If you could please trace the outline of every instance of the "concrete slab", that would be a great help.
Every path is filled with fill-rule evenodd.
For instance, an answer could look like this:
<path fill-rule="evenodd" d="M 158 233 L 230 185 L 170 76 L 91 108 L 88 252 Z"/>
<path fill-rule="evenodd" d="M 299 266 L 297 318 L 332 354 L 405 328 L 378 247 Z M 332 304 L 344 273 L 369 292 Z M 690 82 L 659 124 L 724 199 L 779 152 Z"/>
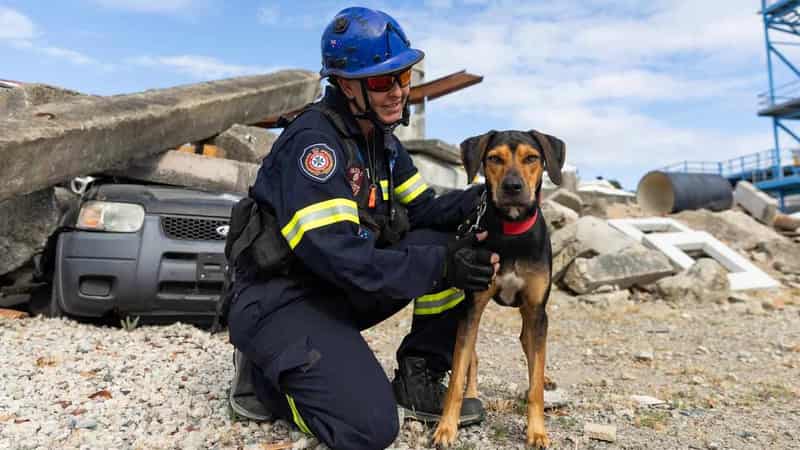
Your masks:
<path fill-rule="evenodd" d="M 673 219 L 657 217 L 650 217 L 648 218 L 638 218 L 612 219 L 608 220 L 608 224 L 632 238 L 641 243 L 646 233 L 657 232 L 671 232 L 692 231 L 690 228 Z"/>
<path fill-rule="evenodd" d="M 437 139 L 413 139 L 401 142 L 408 152 L 412 154 L 419 153 L 425 154 L 446 162 L 459 165 L 462 163 L 459 148 L 456 146 Z"/>
<path fill-rule="evenodd" d="M 157 156 L 136 160 L 126 169 L 115 173 L 118 175 L 139 180 L 193 188 L 208 191 L 237 193 L 246 194 L 254 181 L 260 165 L 210 157 L 178 151 L 169 151 Z"/>
<path fill-rule="evenodd" d="M 583 201 L 579 195 L 566 189 L 560 188 L 547 196 L 547 200 L 555 202 L 570 209 L 579 214 L 581 213 L 583 206 Z"/>
<path fill-rule="evenodd" d="M 660 233 L 646 235 L 643 240 L 645 244 L 662 252 L 675 264 L 684 270 L 692 266 L 696 261 L 684 251 L 701 250 L 718 262 L 729 271 L 728 277 L 730 284 L 731 290 L 742 290 L 781 287 L 779 283 L 743 257 L 735 252 L 708 233 L 703 231 Z"/>
<path fill-rule="evenodd" d="M 777 199 L 772 197 L 760 190 L 749 182 L 742 180 L 737 183 L 733 194 L 734 202 L 741 206 L 753 217 L 760 222 L 768 225 L 772 225 L 779 207 Z"/>
<path fill-rule="evenodd" d="M 168 148 L 175 148 L 187 142 L 199 141 L 218 134 L 236 123 L 248 124 L 300 108 L 314 99 L 319 91 L 319 76 L 314 72 L 299 70 L 285 70 L 266 75 L 241 77 L 126 95 L 107 97 L 76 97 L 68 101 L 32 107 L 11 118 L 0 121 L 0 149 L 4 162 L 0 167 L 0 200 L 42 189 L 77 176 L 102 172 L 134 158 L 157 154 Z"/>
<path fill-rule="evenodd" d="M 48 188 L 30 194 L 22 195 L 0 202 L 0 276 L 23 266 L 33 256 L 44 248 L 48 238 L 58 228 L 61 212 L 53 188 Z"/>
<path fill-rule="evenodd" d="M 412 159 L 420 174 L 427 184 L 434 189 L 437 193 L 441 193 L 455 189 L 465 189 L 468 185 L 467 176 L 463 167 L 445 162 L 426 154 L 416 153 L 418 154 L 411 154 Z"/>
<path fill-rule="evenodd" d="M 262 128 L 236 124 L 215 138 L 212 143 L 222 152 L 218 156 L 224 158 L 244 162 L 259 164 L 264 157 L 269 154 L 274 143 L 278 136 L 275 134 Z"/>

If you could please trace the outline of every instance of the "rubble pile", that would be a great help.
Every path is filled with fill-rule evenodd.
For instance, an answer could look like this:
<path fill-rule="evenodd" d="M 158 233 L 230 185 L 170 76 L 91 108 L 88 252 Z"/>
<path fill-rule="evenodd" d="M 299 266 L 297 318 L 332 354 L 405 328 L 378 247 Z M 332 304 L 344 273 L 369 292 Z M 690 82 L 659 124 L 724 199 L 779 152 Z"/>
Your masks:
<path fill-rule="evenodd" d="M 244 193 L 255 178 L 259 162 L 268 152 L 277 136 L 272 132 L 247 125 L 273 120 L 281 115 L 293 113 L 318 97 L 320 90 L 318 74 L 303 70 L 284 70 L 265 75 L 242 77 L 112 97 L 91 96 L 46 85 L 28 84 L 0 91 L 0 151 L 7 162 L 0 166 L 0 300 L 10 292 L 20 292 L 19 280 L 31 280 L 17 272 L 30 273 L 33 256 L 42 252 L 48 239 L 61 224 L 62 215 L 78 197 L 67 189 L 76 177 L 104 176 L 189 187 L 205 190 Z M 188 143 L 212 143 L 220 149 L 216 158 L 171 150 Z"/>
<path fill-rule="evenodd" d="M 298 69 L 113 97 L 90 96 L 49 86 L 27 85 L 0 92 L 0 149 L 8 162 L 0 168 L 0 292 L 19 291 L 18 280 L 28 280 L 33 260 L 59 225 L 66 209 L 78 199 L 68 188 L 75 176 L 108 176 L 205 190 L 244 193 L 255 178 L 260 162 L 269 152 L 278 135 L 252 124 L 273 123 L 279 116 L 294 113 L 317 97 L 320 89 L 318 75 Z M 725 275 L 738 270 L 709 247 L 665 250 L 639 234 L 634 237 L 615 228 L 608 219 L 644 218 L 633 193 L 616 188 L 606 180 L 579 181 L 575 167 L 566 165 L 561 187 L 544 180 L 542 209 L 553 243 L 553 279 L 557 289 L 568 291 L 592 303 L 623 299 L 661 297 L 669 301 L 719 301 L 729 295 L 731 285 Z M 705 210 L 685 211 L 668 216 L 692 230 L 707 232 L 785 287 L 800 287 L 800 218 L 780 214 L 774 200 L 746 182 L 738 183 L 734 196 L 738 207 L 717 213 Z M 468 182 L 457 147 L 436 139 L 415 139 L 403 141 L 424 179 L 439 193 L 467 186 Z M 213 148 L 213 158 L 200 150 L 204 148 Z M 692 258 L 698 262 L 686 265 L 685 258 Z"/>
<path fill-rule="evenodd" d="M 655 239 L 644 238 L 654 229 L 632 236 L 619 231 L 606 218 L 648 221 L 675 220 L 681 229 L 663 229 L 664 235 L 674 235 L 683 232 L 702 237 L 706 232 L 763 272 L 763 277 L 774 279 L 776 288 L 768 289 L 766 295 L 779 295 L 782 290 L 800 287 L 800 239 L 786 236 L 774 227 L 754 218 L 741 206 L 721 212 L 702 210 L 684 211 L 664 217 L 645 219 L 634 203 L 609 205 L 605 199 L 589 200 L 608 207 L 604 210 L 582 207 L 580 216 L 574 213 L 575 200 L 558 191 L 547 197 L 542 206 L 551 235 L 553 254 L 553 280 L 556 288 L 578 296 L 584 302 L 592 304 L 606 304 L 622 301 L 659 299 L 675 303 L 691 301 L 721 303 L 739 294 L 731 288 L 730 277 L 740 275 L 737 268 L 725 267 L 731 263 L 715 252 L 714 246 L 701 244 L 672 249 L 694 260 L 686 269 L 652 243 Z M 767 215 L 782 217 L 781 213 L 773 211 Z"/>

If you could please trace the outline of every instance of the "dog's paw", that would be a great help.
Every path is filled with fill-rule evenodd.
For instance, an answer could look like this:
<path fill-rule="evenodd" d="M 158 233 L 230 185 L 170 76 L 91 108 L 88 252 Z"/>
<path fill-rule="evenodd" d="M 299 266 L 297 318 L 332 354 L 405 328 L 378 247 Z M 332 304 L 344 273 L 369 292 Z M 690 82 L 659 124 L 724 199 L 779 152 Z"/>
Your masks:
<path fill-rule="evenodd" d="M 449 447 L 455 442 L 457 434 L 457 424 L 444 421 L 441 421 L 438 425 L 433 436 L 433 444 L 439 447 Z"/>
<path fill-rule="evenodd" d="M 549 447 L 550 442 L 546 432 L 533 432 L 529 430 L 527 436 L 527 447 L 530 449 L 545 449 Z"/>

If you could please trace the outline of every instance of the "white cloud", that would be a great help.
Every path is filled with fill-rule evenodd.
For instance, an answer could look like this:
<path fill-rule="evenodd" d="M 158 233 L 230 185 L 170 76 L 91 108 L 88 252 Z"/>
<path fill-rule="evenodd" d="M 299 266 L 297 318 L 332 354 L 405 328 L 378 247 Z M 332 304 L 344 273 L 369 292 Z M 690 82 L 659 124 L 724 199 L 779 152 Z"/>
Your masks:
<path fill-rule="evenodd" d="M 278 24 L 281 17 L 281 13 L 279 5 L 270 5 L 259 8 L 257 15 L 258 22 L 265 25 L 274 25 Z"/>
<path fill-rule="evenodd" d="M 35 35 L 35 27 L 32 21 L 24 15 L 12 9 L 0 6 L 0 40 L 23 40 L 32 39 Z"/>
<path fill-rule="evenodd" d="M 130 11 L 148 13 L 172 13 L 189 10 L 197 3 L 196 0 L 94 0 L 95 3 L 106 7 Z"/>
<path fill-rule="evenodd" d="M 480 85 L 437 101 L 426 114 L 481 111 L 508 124 L 507 128 L 535 128 L 561 136 L 568 142 L 570 162 L 596 167 L 619 165 L 654 168 L 684 159 L 724 159 L 765 149 L 771 145 L 767 123 L 762 131 L 727 129 L 703 123 L 680 123 L 662 112 L 725 104 L 733 115 L 755 116 L 756 94 L 765 88 L 763 25 L 751 2 L 744 0 L 655 0 L 643 5 L 638 1 L 584 0 L 557 2 L 490 1 L 476 13 L 459 11 L 444 17 L 433 12 L 405 12 L 400 20 L 414 45 L 425 51 L 428 80 L 462 69 L 485 76 Z"/>
<path fill-rule="evenodd" d="M 181 73 L 186 74 L 194 78 L 208 80 L 229 77 L 265 73 L 274 71 L 278 69 L 269 67 L 237 65 L 225 63 L 215 58 L 195 55 L 177 55 L 175 56 L 157 57 L 145 56 L 129 59 L 128 62 L 132 64 L 150 67 L 161 67 Z"/>

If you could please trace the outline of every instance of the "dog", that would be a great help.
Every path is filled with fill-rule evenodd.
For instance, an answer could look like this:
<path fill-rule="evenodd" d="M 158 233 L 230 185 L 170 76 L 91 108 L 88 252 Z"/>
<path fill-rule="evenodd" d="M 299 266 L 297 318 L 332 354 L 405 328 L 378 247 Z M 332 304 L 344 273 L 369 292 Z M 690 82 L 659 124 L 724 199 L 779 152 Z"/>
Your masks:
<path fill-rule="evenodd" d="M 565 156 L 565 143 L 558 138 L 535 131 L 493 131 L 469 138 L 461 143 L 461 157 L 469 179 L 473 181 L 482 166 L 486 181 L 486 190 L 472 228 L 487 230 L 489 235 L 483 243 L 489 249 L 500 255 L 500 269 L 486 291 L 473 293 L 473 303 L 459 323 L 453 357 L 452 370 L 441 418 L 434 433 L 434 444 L 448 446 L 455 442 L 459 415 L 464 397 L 477 397 L 477 356 L 475 349 L 478 328 L 483 311 L 491 298 L 500 305 L 520 308 L 523 324 L 520 340 L 527 359 L 529 382 L 527 398 L 527 447 L 545 448 L 550 444 L 544 422 L 545 353 L 548 322 L 546 306 L 550 290 L 552 263 L 551 245 L 539 203 L 544 170 L 557 186 L 562 182 L 561 172 Z"/>

